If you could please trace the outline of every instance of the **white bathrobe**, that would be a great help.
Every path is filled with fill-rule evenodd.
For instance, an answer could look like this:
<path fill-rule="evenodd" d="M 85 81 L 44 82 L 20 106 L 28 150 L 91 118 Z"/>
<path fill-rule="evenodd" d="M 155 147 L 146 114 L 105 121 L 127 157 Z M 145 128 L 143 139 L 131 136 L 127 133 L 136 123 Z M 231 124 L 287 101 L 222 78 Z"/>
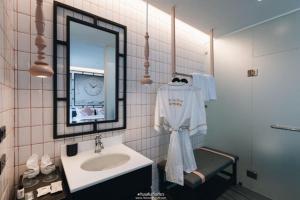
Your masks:
<path fill-rule="evenodd" d="M 171 132 L 167 161 L 165 169 L 166 173 L 166 178 L 168 181 L 176 183 L 180 185 L 184 185 L 184 171 L 189 173 L 197 169 L 190 138 L 190 136 L 199 132 L 205 135 L 207 128 L 204 101 L 201 91 L 189 85 L 181 83 L 171 83 L 160 87 L 157 93 L 155 113 L 155 129 L 158 131 L 166 130 Z"/>

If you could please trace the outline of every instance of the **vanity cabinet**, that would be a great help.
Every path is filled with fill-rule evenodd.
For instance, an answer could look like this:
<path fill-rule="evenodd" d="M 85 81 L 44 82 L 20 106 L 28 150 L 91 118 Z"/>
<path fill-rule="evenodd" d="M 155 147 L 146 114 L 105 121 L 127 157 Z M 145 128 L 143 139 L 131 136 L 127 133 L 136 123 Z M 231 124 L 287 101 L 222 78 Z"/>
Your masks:
<path fill-rule="evenodd" d="M 116 177 L 98 184 L 89 187 L 75 192 L 73 193 L 69 193 L 68 198 L 70 200 L 111 200 L 134 200 L 138 193 L 146 193 L 151 192 L 152 177 L 152 166 L 150 165 L 145 167 Z M 76 176 L 76 174 L 73 175 Z"/>

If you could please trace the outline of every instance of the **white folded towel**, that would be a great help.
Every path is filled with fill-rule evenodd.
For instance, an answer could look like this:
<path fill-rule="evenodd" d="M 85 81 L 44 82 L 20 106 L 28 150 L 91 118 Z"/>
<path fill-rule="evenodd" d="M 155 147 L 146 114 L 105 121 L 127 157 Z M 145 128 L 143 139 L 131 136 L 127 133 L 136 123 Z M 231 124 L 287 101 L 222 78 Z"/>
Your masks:
<path fill-rule="evenodd" d="M 193 81 L 192 79 L 192 84 L 193 86 L 201 89 L 205 101 L 217 100 L 216 93 L 216 89 L 215 80 L 213 76 L 208 74 L 198 73 L 192 73 Z"/>

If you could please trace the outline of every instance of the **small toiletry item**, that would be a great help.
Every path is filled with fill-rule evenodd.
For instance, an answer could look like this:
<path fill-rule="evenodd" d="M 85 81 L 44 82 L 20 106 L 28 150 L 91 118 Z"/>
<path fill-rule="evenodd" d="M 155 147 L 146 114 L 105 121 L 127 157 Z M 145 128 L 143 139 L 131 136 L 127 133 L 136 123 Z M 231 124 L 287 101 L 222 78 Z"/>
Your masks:
<path fill-rule="evenodd" d="M 18 198 L 16 199 L 23 199 L 25 194 L 24 187 L 22 182 L 22 178 L 20 176 L 19 185 L 17 191 L 16 197 Z"/>
<path fill-rule="evenodd" d="M 69 157 L 77 155 L 78 147 L 78 143 L 74 143 L 76 144 L 70 144 L 66 146 L 67 150 L 67 156 Z"/>
<path fill-rule="evenodd" d="M 62 191 L 63 191 L 62 185 L 62 181 L 59 181 L 51 183 L 51 194 L 56 193 Z"/>
<path fill-rule="evenodd" d="M 17 193 L 16 197 L 17 195 L 17 199 L 23 199 L 25 194 L 24 193 L 24 189 L 23 185 L 20 185 L 18 188 Z"/>
<path fill-rule="evenodd" d="M 25 193 L 25 200 L 33 200 L 34 199 L 34 195 L 32 191 L 30 192 Z"/>
<path fill-rule="evenodd" d="M 51 188 L 49 184 L 48 186 L 45 186 L 37 189 L 37 194 L 38 192 L 37 197 L 39 197 L 45 195 L 51 192 Z"/>

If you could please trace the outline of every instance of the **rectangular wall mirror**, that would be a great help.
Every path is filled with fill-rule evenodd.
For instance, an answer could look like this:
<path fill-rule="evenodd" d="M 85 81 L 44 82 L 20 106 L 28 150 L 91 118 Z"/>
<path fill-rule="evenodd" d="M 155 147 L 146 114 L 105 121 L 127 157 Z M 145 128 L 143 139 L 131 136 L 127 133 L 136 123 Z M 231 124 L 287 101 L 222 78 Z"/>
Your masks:
<path fill-rule="evenodd" d="M 67 89 L 68 93 L 68 122 L 70 125 L 75 124 L 82 124 L 101 121 L 108 121 L 112 122 L 118 120 L 118 114 L 117 110 L 118 106 L 118 79 L 117 75 L 118 63 L 118 52 L 119 36 L 117 32 L 101 27 L 73 18 L 67 18 L 69 52 L 68 53 L 68 85 Z"/>
<path fill-rule="evenodd" d="M 62 3 L 54 1 L 53 24 L 53 68 L 54 72 L 53 79 L 53 137 L 57 139 L 96 133 L 114 131 L 126 129 L 126 83 L 127 49 L 127 27 L 123 25 L 96 15 Z"/>

